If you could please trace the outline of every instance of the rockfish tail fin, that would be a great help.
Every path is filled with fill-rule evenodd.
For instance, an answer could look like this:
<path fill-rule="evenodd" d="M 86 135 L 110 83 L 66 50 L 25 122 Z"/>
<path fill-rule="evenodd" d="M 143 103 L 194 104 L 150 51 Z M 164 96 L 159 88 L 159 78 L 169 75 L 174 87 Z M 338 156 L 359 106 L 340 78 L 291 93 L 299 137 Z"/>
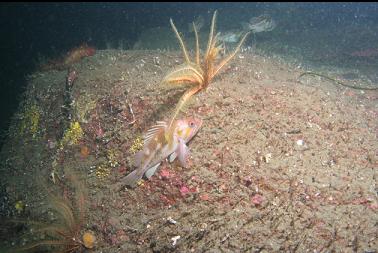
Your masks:
<path fill-rule="evenodd" d="M 151 153 L 149 157 L 145 160 L 143 162 L 143 168 L 142 166 L 138 167 L 139 168 L 135 170 L 128 174 L 125 178 L 121 179 L 121 181 L 123 184 L 133 188 L 137 185 L 138 181 L 140 181 L 145 173 L 149 168 L 147 167 L 151 161 L 151 160 L 154 156 L 156 152 L 156 149 L 155 151 Z M 141 154 L 140 152 L 137 156 L 137 158 L 142 159 Z M 143 161 L 139 161 L 140 164 L 141 165 Z M 138 161 L 134 161 L 137 162 L 138 162 Z"/>

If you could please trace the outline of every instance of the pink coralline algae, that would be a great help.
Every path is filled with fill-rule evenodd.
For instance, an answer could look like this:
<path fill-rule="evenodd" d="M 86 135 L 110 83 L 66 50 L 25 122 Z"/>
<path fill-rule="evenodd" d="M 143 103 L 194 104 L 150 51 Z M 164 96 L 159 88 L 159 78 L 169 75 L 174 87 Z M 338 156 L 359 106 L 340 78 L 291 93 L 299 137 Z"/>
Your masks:
<path fill-rule="evenodd" d="M 252 203 L 256 206 L 258 206 L 262 204 L 263 200 L 263 199 L 262 195 L 258 194 L 257 194 L 253 196 L 251 200 Z"/>
<path fill-rule="evenodd" d="M 189 192 L 190 194 L 190 191 L 188 187 L 186 186 L 181 186 L 180 191 L 181 196 L 183 196 L 183 197 L 187 195 Z"/>
<path fill-rule="evenodd" d="M 169 170 L 165 169 L 162 169 L 160 173 L 161 178 L 164 179 L 168 179 L 169 178 L 171 174 L 170 174 Z"/>

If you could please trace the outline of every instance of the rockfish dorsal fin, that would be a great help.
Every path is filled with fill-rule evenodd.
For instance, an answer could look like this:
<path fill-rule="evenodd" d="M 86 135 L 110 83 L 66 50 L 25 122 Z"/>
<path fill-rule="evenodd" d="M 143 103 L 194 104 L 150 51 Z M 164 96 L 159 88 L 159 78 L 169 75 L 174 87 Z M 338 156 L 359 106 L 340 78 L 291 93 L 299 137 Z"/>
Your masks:
<path fill-rule="evenodd" d="M 143 137 L 144 141 L 144 144 L 148 143 L 153 137 L 161 131 L 163 130 L 164 131 L 167 127 L 167 123 L 163 121 L 157 121 L 157 124 L 153 126 L 149 129 L 148 129 L 146 133 Z"/>

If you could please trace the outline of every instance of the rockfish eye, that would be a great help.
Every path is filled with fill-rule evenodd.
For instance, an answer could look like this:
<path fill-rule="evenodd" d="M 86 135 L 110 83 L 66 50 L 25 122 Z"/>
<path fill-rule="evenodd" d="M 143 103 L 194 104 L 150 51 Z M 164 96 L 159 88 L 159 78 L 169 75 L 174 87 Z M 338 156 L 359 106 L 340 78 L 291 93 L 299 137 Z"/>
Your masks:
<path fill-rule="evenodd" d="M 189 125 L 190 127 L 194 127 L 195 125 L 196 124 L 192 121 L 190 121 Z"/>

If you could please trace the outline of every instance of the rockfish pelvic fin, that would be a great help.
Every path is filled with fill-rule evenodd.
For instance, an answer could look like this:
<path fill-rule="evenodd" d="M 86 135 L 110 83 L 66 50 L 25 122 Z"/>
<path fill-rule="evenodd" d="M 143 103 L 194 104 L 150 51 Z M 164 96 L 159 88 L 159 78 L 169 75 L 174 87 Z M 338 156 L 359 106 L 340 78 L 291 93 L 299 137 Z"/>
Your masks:
<path fill-rule="evenodd" d="M 182 167 L 187 168 L 187 161 L 189 157 L 189 153 L 190 154 L 188 146 L 185 144 L 185 140 L 181 138 L 179 138 L 179 142 L 178 151 L 177 150 L 179 160 Z"/>
<path fill-rule="evenodd" d="M 173 152 L 169 157 L 169 162 L 171 163 L 176 159 L 178 155 L 177 156 L 177 152 Z"/>
<path fill-rule="evenodd" d="M 160 166 L 161 162 L 157 164 L 149 169 L 145 172 L 145 177 L 148 179 L 150 179 L 155 173 L 159 166 Z"/>
<path fill-rule="evenodd" d="M 143 176 L 143 173 L 140 173 L 140 171 L 138 168 L 130 173 L 124 178 L 121 181 L 123 184 L 133 188 L 136 187 L 137 184 L 139 180 L 141 180 Z"/>

